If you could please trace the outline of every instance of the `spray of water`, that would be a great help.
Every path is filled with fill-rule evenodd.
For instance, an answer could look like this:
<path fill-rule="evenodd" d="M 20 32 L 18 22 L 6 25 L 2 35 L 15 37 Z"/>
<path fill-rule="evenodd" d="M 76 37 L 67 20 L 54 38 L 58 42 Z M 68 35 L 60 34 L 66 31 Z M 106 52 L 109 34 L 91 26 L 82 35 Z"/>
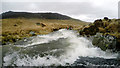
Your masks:
<path fill-rule="evenodd" d="M 35 55 L 37 56 L 32 56 L 32 59 L 27 53 L 26 55 L 20 54 L 21 50 L 16 52 L 14 52 L 11 54 L 6 54 L 6 56 L 4 58 L 4 65 L 6 66 L 10 65 L 15 66 L 13 65 L 22 66 L 49 66 L 53 65 L 57 66 L 58 65 L 62 65 L 64 66 L 73 64 L 80 56 L 85 57 L 97 57 L 109 59 L 110 58 L 116 58 L 117 56 L 117 54 L 115 54 L 108 52 L 103 51 L 99 48 L 93 46 L 90 40 L 87 39 L 83 37 L 78 37 L 78 35 L 75 31 L 63 29 L 60 30 L 52 33 L 51 33 L 47 35 L 41 35 L 31 38 L 33 39 L 27 42 L 31 42 L 29 44 L 25 45 L 20 45 L 16 47 L 28 48 L 29 50 L 29 47 L 35 48 L 39 48 L 35 50 L 37 51 L 37 53 L 40 53 L 38 54 Z M 40 57 L 42 56 L 38 55 L 43 52 L 45 52 L 59 54 L 57 53 L 61 51 L 64 51 L 58 56 L 56 56 L 52 54 L 50 54 Z M 38 52 L 40 51 L 41 51 L 40 47 L 43 47 L 41 46 L 47 47 L 45 48 L 49 47 L 49 50 L 42 49 L 46 51 Z M 62 40 L 59 39 L 63 38 L 62 39 Z"/>

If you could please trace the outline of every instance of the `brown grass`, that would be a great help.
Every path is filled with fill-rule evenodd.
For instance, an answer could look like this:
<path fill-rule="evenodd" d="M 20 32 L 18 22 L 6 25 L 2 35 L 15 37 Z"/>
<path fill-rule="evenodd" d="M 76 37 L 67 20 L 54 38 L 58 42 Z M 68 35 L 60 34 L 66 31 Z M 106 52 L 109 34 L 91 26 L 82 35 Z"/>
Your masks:
<path fill-rule="evenodd" d="M 9 40 L 13 41 L 10 39 L 20 39 L 24 37 L 28 37 L 33 36 L 29 34 L 30 31 L 34 31 L 36 35 L 41 34 L 47 34 L 53 31 L 53 29 L 65 28 L 71 26 L 73 27 L 73 30 L 78 30 L 82 27 L 81 26 L 89 24 L 81 21 L 73 20 L 57 20 L 43 19 L 28 19 L 22 18 L 18 18 L 16 19 L 3 19 L 2 22 L 2 36 L 3 34 L 2 38 L 4 42 L 4 40 L 7 41 L 11 41 Z M 44 27 L 40 26 L 41 25 L 36 25 L 36 23 L 41 23 L 45 25 Z"/>

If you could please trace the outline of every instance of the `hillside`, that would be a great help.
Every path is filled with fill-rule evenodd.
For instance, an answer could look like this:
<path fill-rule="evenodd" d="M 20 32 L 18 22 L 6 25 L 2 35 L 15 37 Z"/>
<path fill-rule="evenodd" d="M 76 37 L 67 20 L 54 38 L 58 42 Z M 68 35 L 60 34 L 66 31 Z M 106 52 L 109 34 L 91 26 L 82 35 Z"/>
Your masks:
<path fill-rule="evenodd" d="M 0 15 L 2 15 L 2 19 L 13 18 L 33 18 L 46 19 L 56 19 L 63 20 L 68 19 L 72 19 L 72 18 L 65 15 L 62 15 L 58 13 L 36 13 L 22 12 L 16 12 L 8 11 L 10 12 L 6 12 L 2 14 Z"/>
<path fill-rule="evenodd" d="M 70 28 L 74 30 L 79 30 L 82 26 L 90 24 L 79 20 L 74 19 L 70 17 L 56 13 L 34 13 L 18 12 L 7 12 L 2 14 L 3 15 L 2 19 L 3 17 L 2 22 L 2 44 L 6 44 L 6 42 L 16 42 L 16 41 L 26 37 L 29 37 L 37 35 L 46 34 L 50 33 L 57 30 L 66 28 Z"/>

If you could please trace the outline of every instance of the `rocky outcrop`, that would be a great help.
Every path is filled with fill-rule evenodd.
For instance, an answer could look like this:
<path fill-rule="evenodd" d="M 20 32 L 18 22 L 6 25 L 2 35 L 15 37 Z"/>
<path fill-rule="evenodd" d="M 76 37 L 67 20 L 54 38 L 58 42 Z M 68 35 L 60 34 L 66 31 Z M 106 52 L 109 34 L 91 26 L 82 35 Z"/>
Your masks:
<path fill-rule="evenodd" d="M 115 51 L 120 51 L 120 44 L 119 46 L 120 42 L 120 19 L 110 19 L 106 17 L 103 18 L 105 19 L 99 19 L 94 21 L 94 23 L 87 25 L 89 26 L 82 27 L 84 28 L 80 31 L 80 35 L 94 36 L 93 41 L 92 40 L 93 45 L 94 45 L 101 48 L 103 50 L 112 49 L 113 51 L 117 50 Z M 98 35 L 99 32 L 100 35 Z"/>
<path fill-rule="evenodd" d="M 117 43 L 116 39 L 117 41 L 116 37 L 110 35 L 106 35 L 104 36 L 99 33 L 98 33 L 93 37 L 92 44 L 94 45 L 101 48 L 101 49 L 105 51 L 105 50 L 110 49 L 114 50 L 113 51 L 117 50 L 117 46 L 115 46 Z"/>
<path fill-rule="evenodd" d="M 90 35 L 94 35 L 99 31 L 98 27 L 97 27 L 93 25 L 92 25 L 88 27 L 86 27 L 82 30 L 80 31 L 80 35 L 88 35 L 86 36 Z"/>

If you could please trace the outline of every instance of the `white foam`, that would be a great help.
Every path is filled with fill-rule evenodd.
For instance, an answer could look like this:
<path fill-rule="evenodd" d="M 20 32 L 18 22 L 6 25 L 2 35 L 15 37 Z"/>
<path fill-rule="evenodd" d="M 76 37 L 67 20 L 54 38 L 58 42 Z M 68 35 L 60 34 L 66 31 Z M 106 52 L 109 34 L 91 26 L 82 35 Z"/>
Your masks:
<path fill-rule="evenodd" d="M 66 52 L 62 54 L 58 57 L 54 57 L 56 56 L 49 55 L 42 57 L 38 56 L 36 59 L 35 57 L 31 58 L 28 56 L 21 59 L 19 56 L 19 53 L 18 55 L 14 54 L 16 55 L 8 55 L 4 57 L 5 64 L 3 65 L 8 65 L 11 63 L 9 62 L 13 60 L 12 59 L 13 58 L 15 57 L 18 58 L 14 61 L 14 65 L 15 64 L 18 66 L 23 66 L 21 65 L 26 66 L 45 66 L 56 65 L 54 66 L 59 65 L 64 65 L 62 66 L 66 65 L 66 63 L 72 64 L 73 63 L 80 57 L 78 56 L 87 57 L 99 57 L 108 59 L 111 58 L 116 58 L 117 56 L 117 54 L 115 54 L 108 52 L 103 51 L 99 48 L 93 46 L 91 42 L 92 41 L 90 41 L 83 37 L 77 37 L 77 34 L 74 32 L 70 30 L 60 29 L 62 30 L 57 31 L 57 32 L 46 35 L 41 35 L 31 41 L 34 42 L 30 45 L 32 46 L 36 44 L 48 43 L 49 42 L 53 40 L 58 40 L 60 38 L 66 38 L 69 40 L 66 42 L 70 43 L 70 46 L 67 47 L 65 51 Z M 49 58 L 49 59 L 46 58 L 50 57 Z M 11 57 L 10 59 L 11 56 L 12 58 Z"/>
<path fill-rule="evenodd" d="M 19 45 L 19 47 L 24 47 L 33 46 L 39 44 L 47 43 L 54 40 L 58 40 L 60 38 L 65 38 L 70 37 L 71 34 L 71 37 L 73 32 L 69 31 L 65 29 L 61 29 L 61 30 L 51 33 L 47 35 L 39 35 L 36 37 L 34 37 L 32 41 L 29 42 L 33 42 L 32 43 L 25 45 Z"/>

